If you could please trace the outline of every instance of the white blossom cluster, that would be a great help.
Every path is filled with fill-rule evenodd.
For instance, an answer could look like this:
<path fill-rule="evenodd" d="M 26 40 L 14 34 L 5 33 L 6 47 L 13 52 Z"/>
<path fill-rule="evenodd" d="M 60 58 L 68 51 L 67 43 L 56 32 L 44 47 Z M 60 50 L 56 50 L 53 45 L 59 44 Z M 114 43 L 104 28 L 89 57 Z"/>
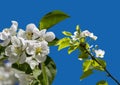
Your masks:
<path fill-rule="evenodd" d="M 87 30 L 81 32 L 80 33 L 77 31 L 74 32 L 74 35 L 71 36 L 73 40 L 77 40 L 81 38 L 88 37 L 92 38 L 94 40 L 98 39 L 97 38 L 97 36 L 96 36 L 92 33 Z"/>
<path fill-rule="evenodd" d="M 82 38 L 90 37 L 91 39 L 96 40 L 97 40 L 98 37 L 96 36 L 92 33 L 87 30 L 80 32 L 79 31 L 75 31 L 74 33 L 75 34 L 71 36 L 71 37 L 73 41 L 80 40 Z M 105 51 L 101 49 L 95 49 L 94 52 L 96 57 L 98 57 L 103 58 L 105 53 Z M 81 60 L 80 58 L 79 60 Z M 90 48 L 91 48 L 91 47 L 90 46 Z"/>
<path fill-rule="evenodd" d="M 27 62 L 30 65 L 31 69 L 34 69 L 37 64 L 38 66 L 38 63 L 41 63 L 45 61 L 47 56 L 48 55 L 50 51 L 49 50 L 48 42 L 50 42 L 54 40 L 55 38 L 55 34 L 52 32 L 46 32 L 46 29 L 40 30 L 34 25 L 36 24 L 29 24 L 26 26 L 26 30 L 20 29 L 18 31 L 18 23 L 16 21 L 12 21 L 12 24 L 10 28 L 6 28 L 1 32 L 0 33 L 0 45 L 5 48 L 5 50 L 4 55 L 8 57 L 8 60 L 12 63 L 16 63 L 16 62 L 20 64 L 25 63 L 23 62 Z"/>

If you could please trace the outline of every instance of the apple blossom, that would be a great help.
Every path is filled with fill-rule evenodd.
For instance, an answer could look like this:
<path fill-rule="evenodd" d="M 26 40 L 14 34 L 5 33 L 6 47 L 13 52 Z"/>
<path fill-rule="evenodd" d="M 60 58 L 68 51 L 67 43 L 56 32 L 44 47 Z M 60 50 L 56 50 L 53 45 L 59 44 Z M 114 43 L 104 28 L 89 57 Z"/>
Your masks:
<path fill-rule="evenodd" d="M 95 51 L 96 57 L 98 57 L 103 58 L 105 53 L 105 51 L 100 49 L 96 50 Z"/>
<path fill-rule="evenodd" d="M 36 61 L 36 60 L 31 57 L 27 57 L 25 62 L 26 62 L 30 65 L 31 69 L 32 69 L 36 68 L 34 67 L 40 64 Z"/>
<path fill-rule="evenodd" d="M 9 57 L 8 60 L 9 58 L 10 62 L 15 63 L 15 62 L 24 63 L 26 58 L 26 55 L 24 49 L 25 51 L 26 45 L 23 39 L 22 41 L 22 38 L 18 38 L 15 36 L 11 38 L 11 41 L 12 45 L 9 45 L 5 50 L 5 55 Z"/>
<path fill-rule="evenodd" d="M 97 36 L 96 36 L 92 33 L 87 30 L 83 31 L 82 31 L 80 35 L 80 37 L 89 37 L 93 39 L 94 40 L 98 39 L 97 38 Z"/>
<path fill-rule="evenodd" d="M 3 46 L 7 46 L 10 42 L 11 36 L 17 35 L 16 34 L 16 32 L 18 27 L 18 23 L 16 21 L 12 21 L 12 24 L 10 28 L 6 28 L 1 32 L 0 33 L 0 42 L 1 40 L 0 45 Z"/>
<path fill-rule="evenodd" d="M 40 63 L 45 61 L 48 54 L 49 54 L 49 50 L 48 43 L 45 41 L 41 41 L 43 42 L 40 42 L 36 43 L 38 42 L 33 43 L 29 42 L 28 47 L 26 49 L 27 54 L 32 56 L 34 58 Z"/>

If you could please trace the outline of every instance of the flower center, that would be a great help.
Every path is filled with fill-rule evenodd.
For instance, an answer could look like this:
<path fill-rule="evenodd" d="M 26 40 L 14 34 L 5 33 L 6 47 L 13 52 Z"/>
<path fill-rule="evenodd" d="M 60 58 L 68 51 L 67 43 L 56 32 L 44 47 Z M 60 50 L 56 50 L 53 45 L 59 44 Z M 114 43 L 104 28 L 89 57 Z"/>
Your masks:
<path fill-rule="evenodd" d="M 33 33 L 31 32 L 27 32 L 26 35 L 27 39 L 30 40 L 32 39 Z"/>
<path fill-rule="evenodd" d="M 40 47 L 37 47 L 36 50 L 36 55 L 40 55 L 40 54 L 42 50 Z"/>
<path fill-rule="evenodd" d="M 19 47 L 15 47 L 15 53 L 17 54 L 21 54 L 21 48 Z"/>

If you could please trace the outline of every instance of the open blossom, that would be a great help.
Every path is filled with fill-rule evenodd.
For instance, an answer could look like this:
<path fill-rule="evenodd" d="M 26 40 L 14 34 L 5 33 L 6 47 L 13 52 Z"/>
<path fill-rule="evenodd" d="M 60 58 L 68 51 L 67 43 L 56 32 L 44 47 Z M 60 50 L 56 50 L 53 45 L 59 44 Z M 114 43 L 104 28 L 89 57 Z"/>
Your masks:
<path fill-rule="evenodd" d="M 34 57 L 27 57 L 25 62 L 26 62 L 30 65 L 31 69 L 34 69 L 36 65 L 37 67 L 39 65 L 39 61 L 38 63 L 35 59 L 32 58 Z"/>
<path fill-rule="evenodd" d="M 52 32 L 46 32 L 46 29 L 41 30 L 39 31 L 37 27 L 33 24 L 28 24 L 26 27 L 26 31 L 25 31 L 21 29 L 19 31 L 17 36 L 20 37 L 22 37 L 27 40 L 36 40 L 36 39 L 40 41 L 47 40 L 45 41 L 50 42 L 55 39 L 55 34 Z"/>
<path fill-rule="evenodd" d="M 96 57 L 98 57 L 103 58 L 105 53 L 105 51 L 100 49 L 96 50 L 95 51 Z"/>
<path fill-rule="evenodd" d="M 93 39 L 94 40 L 98 39 L 97 38 L 97 36 L 96 36 L 92 33 L 87 30 L 86 30 L 82 32 L 81 32 L 80 36 L 83 37 L 89 37 Z"/>
<path fill-rule="evenodd" d="M 77 32 L 79 31 L 75 31 L 74 33 L 75 34 L 71 36 L 72 40 L 74 40 L 75 41 L 80 39 L 81 38 L 89 37 L 94 40 L 98 39 L 97 38 L 97 36 L 96 36 L 92 33 L 87 30 L 83 31 L 79 33 Z"/>
<path fill-rule="evenodd" d="M 44 41 L 50 42 L 54 40 L 55 38 L 55 34 L 52 32 L 46 32 L 46 29 L 43 29 L 42 31 L 41 29 L 39 35 L 40 33 L 39 38 L 38 40 L 41 41 L 46 40 Z"/>
<path fill-rule="evenodd" d="M 26 31 L 25 31 L 21 29 L 19 31 L 17 36 L 20 37 L 21 37 L 27 40 L 33 40 L 39 37 L 39 31 L 37 27 L 33 24 L 28 24 L 26 27 Z"/>
<path fill-rule="evenodd" d="M 40 63 L 45 61 L 48 54 L 49 54 L 49 50 L 48 43 L 45 41 L 41 41 L 43 42 L 35 42 L 33 43 L 29 42 L 28 47 L 26 49 L 27 54 L 32 56 L 34 58 Z"/>
<path fill-rule="evenodd" d="M 5 55 L 9 57 L 10 58 L 8 58 L 11 63 L 13 63 L 17 62 L 21 63 L 21 64 L 25 62 L 26 56 L 25 51 L 24 51 L 26 47 L 26 43 L 25 42 L 22 38 L 18 38 L 15 36 L 14 35 L 11 39 L 11 41 L 12 45 L 9 45 L 5 50 Z"/>
<path fill-rule="evenodd" d="M 12 21 L 12 24 L 10 28 L 6 28 L 1 32 L 0 33 L 0 42 L 1 40 L 0 45 L 3 46 L 7 46 L 10 42 L 11 36 L 17 35 L 16 34 L 16 32 L 18 27 L 18 23 L 16 21 Z"/>

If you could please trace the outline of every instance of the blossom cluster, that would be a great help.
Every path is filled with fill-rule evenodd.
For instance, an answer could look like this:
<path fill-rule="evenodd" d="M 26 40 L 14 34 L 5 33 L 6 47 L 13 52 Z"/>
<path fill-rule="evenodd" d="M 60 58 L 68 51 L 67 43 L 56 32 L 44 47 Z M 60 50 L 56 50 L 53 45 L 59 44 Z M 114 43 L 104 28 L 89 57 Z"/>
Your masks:
<path fill-rule="evenodd" d="M 36 24 L 31 23 L 26 26 L 26 30 L 25 31 L 22 29 L 18 29 L 18 22 L 14 21 L 12 21 L 12 24 L 10 28 L 6 28 L 1 32 L 0 33 L 0 46 L 6 49 L 5 50 L 4 53 L 3 51 L 4 56 L 8 57 L 8 59 L 13 65 L 13 63 L 17 63 L 22 64 L 26 62 L 27 63 L 30 65 L 31 69 L 34 69 L 36 65 L 45 61 L 50 51 L 49 49 L 48 42 L 50 42 L 54 40 L 55 38 L 55 34 L 52 32 L 46 32 L 46 29 L 40 30 L 34 25 Z"/>
<path fill-rule="evenodd" d="M 84 39 L 88 37 L 94 40 L 97 40 L 98 37 L 94 35 L 94 34 L 87 30 L 81 31 L 80 30 L 78 26 L 77 25 L 76 32 L 75 30 L 74 35 L 71 35 L 72 40 L 70 42 L 72 43 L 76 41 L 80 41 L 83 37 Z M 104 57 L 105 51 L 101 49 L 98 49 L 94 48 L 94 52 L 96 57 L 104 58 L 102 57 Z M 88 47 L 90 48 L 94 47 L 92 46 Z M 79 60 L 81 60 L 80 58 Z"/>

